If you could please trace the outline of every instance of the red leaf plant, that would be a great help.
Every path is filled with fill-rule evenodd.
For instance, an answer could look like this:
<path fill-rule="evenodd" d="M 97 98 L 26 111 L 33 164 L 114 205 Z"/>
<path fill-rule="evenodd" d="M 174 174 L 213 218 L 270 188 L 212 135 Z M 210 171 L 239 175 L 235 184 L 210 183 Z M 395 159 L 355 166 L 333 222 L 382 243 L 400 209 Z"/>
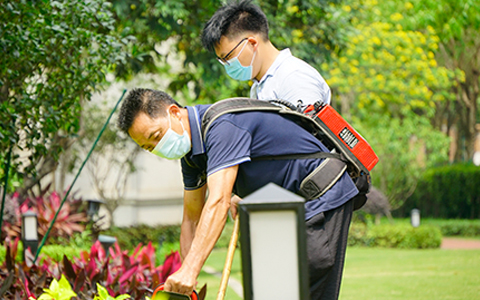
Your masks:
<path fill-rule="evenodd" d="M 21 215 L 30 210 L 37 214 L 39 227 L 38 232 L 41 238 L 45 235 L 56 213 L 59 209 L 63 199 L 58 192 L 53 192 L 48 195 L 43 195 L 36 198 L 28 198 L 21 204 L 15 207 L 17 220 L 6 222 L 2 229 L 7 240 L 13 240 L 21 235 Z M 83 223 L 87 221 L 86 213 L 82 208 L 82 200 L 71 197 L 66 200 L 58 214 L 57 218 L 49 234 L 49 241 L 55 241 L 56 238 L 62 237 L 67 238 L 75 232 L 82 232 L 85 227 Z M 18 193 L 14 193 L 9 201 L 18 202 Z"/>
<path fill-rule="evenodd" d="M 0 270 L 0 299 L 26 299 L 31 296 L 40 295 L 44 289 L 48 287 L 53 278 L 59 279 L 63 273 L 71 285 L 73 290 L 77 295 L 76 299 L 92 300 L 96 292 L 96 282 L 105 287 L 111 296 L 123 294 L 128 294 L 134 299 L 143 299 L 150 294 L 153 288 L 165 281 L 168 276 L 178 270 L 181 264 L 179 252 L 173 252 L 167 256 L 163 266 L 155 266 L 155 250 L 151 243 L 146 246 L 139 245 L 130 256 L 127 251 L 122 251 L 116 242 L 110 249 L 108 255 L 98 241 L 94 243 L 89 251 L 83 251 L 80 256 L 70 261 L 65 255 L 62 262 L 56 263 L 50 259 L 42 257 L 37 261 L 42 261 L 41 265 L 28 266 L 24 263 L 17 263 L 13 260 L 16 255 L 18 239 L 14 243 L 6 244 L 7 250 L 6 260 Z"/>

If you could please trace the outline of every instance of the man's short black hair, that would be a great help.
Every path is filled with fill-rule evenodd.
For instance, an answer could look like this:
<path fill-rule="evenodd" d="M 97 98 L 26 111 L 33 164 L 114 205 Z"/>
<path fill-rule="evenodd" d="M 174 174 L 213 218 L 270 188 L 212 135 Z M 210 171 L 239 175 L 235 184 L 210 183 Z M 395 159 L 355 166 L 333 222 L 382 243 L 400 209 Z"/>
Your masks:
<path fill-rule="evenodd" d="M 162 116 L 166 116 L 166 107 L 172 104 L 182 107 L 171 96 L 164 92 L 150 89 L 136 88 L 129 92 L 126 98 L 125 98 L 121 107 L 118 119 L 118 127 L 124 132 L 128 134 L 128 132 L 138 114 L 142 112 L 146 114 L 153 119 Z"/>
<path fill-rule="evenodd" d="M 232 39 L 243 33 L 248 31 L 256 33 L 260 33 L 264 41 L 268 40 L 268 22 L 266 16 L 258 6 L 253 4 L 251 0 L 243 0 L 241 1 L 235 1 L 225 5 L 216 11 L 209 21 L 205 24 L 201 38 L 203 46 L 210 52 L 214 52 L 214 47 L 219 43 L 222 36 Z"/>

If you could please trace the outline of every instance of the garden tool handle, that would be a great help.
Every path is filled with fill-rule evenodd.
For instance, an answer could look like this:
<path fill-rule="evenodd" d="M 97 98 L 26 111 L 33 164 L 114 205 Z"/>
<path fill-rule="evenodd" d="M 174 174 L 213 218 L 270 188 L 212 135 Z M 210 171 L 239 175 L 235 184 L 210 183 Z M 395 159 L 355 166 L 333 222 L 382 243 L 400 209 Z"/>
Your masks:
<path fill-rule="evenodd" d="M 221 282 L 219 291 L 217 295 L 217 300 L 223 300 L 225 296 L 232 265 L 234 255 L 238 238 L 239 232 L 239 219 L 238 212 L 234 223 L 234 227 L 228 248 L 227 255 L 224 268 L 222 274 Z"/>

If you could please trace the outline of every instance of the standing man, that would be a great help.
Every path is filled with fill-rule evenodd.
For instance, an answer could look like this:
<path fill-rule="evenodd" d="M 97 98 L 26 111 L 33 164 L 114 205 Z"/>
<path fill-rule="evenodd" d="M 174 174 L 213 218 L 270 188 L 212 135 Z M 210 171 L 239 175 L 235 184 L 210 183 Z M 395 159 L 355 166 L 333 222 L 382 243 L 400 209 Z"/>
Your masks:
<path fill-rule="evenodd" d="M 250 0 L 243 0 L 238 2 L 232 2 L 220 8 L 205 25 L 202 35 L 202 42 L 205 48 L 216 54 L 218 60 L 224 67 L 229 76 L 237 80 L 254 80 L 250 93 L 250 98 L 265 100 L 279 99 L 286 100 L 296 105 L 299 99 L 305 104 L 312 104 L 317 101 L 321 101 L 330 105 L 331 92 L 323 77 L 311 66 L 305 62 L 293 56 L 288 48 L 280 51 L 270 42 L 268 22 L 266 16 L 258 6 L 252 4 Z"/>
<path fill-rule="evenodd" d="M 232 191 L 242 198 L 271 182 L 300 195 L 308 185 L 324 171 L 329 159 L 307 159 L 256 160 L 257 157 L 328 152 L 327 148 L 315 137 L 293 121 L 276 112 L 258 111 L 227 113 L 213 120 L 203 139 L 200 125 L 205 113 L 211 105 L 201 105 L 183 108 L 164 92 L 146 89 L 134 89 L 127 96 L 121 108 L 118 123 L 121 130 L 127 133 L 138 145 L 154 154 L 167 159 L 181 159 L 184 188 L 184 211 L 181 229 L 180 244 L 183 263 L 180 269 L 169 277 L 165 284 L 165 290 L 191 295 L 202 267 L 223 230 L 231 203 Z M 335 174 L 328 187 L 308 199 L 305 204 L 305 215 L 311 299 L 333 300 L 338 298 L 344 262 L 348 231 L 353 208 L 352 198 L 359 192 L 344 168 Z"/>

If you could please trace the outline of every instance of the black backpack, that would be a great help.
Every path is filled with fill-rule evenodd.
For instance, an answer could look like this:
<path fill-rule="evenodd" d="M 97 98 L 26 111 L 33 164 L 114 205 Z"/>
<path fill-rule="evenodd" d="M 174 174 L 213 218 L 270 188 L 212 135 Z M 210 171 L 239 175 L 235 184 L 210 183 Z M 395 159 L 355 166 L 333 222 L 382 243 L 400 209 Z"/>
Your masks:
<path fill-rule="evenodd" d="M 325 159 L 325 161 L 303 181 L 299 193 L 307 200 L 316 199 L 324 193 L 347 171 L 360 193 L 354 197 L 354 210 L 359 209 L 364 205 L 367 199 L 366 195 L 369 191 L 371 185 L 370 170 L 378 162 L 378 158 L 365 140 L 342 118 L 328 105 L 318 102 L 313 105 L 304 106 L 300 101 L 298 107 L 284 100 L 273 100 L 267 101 L 245 98 L 230 98 L 218 102 L 210 106 L 205 113 L 202 120 L 202 136 L 204 140 L 212 122 L 223 114 L 251 111 L 265 111 L 276 112 L 294 121 L 319 139 L 331 152 L 319 152 L 307 154 L 293 154 L 257 157 L 251 161 L 266 160 L 299 159 L 314 158 Z M 331 127 L 338 128 L 337 132 L 333 132 Z"/>

